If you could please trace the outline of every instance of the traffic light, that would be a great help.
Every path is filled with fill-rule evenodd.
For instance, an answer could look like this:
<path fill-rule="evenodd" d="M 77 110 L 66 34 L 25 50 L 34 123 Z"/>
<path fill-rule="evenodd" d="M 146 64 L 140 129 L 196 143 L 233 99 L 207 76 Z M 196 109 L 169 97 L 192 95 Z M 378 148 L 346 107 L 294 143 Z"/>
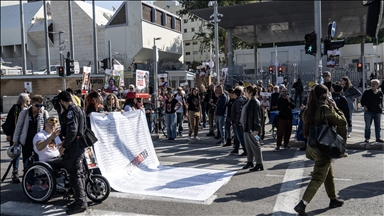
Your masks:
<path fill-rule="evenodd" d="M 361 62 L 357 63 L 357 70 L 358 72 L 362 72 L 363 70 L 363 66 Z"/>
<path fill-rule="evenodd" d="M 344 44 L 345 40 L 341 40 L 333 41 L 327 39 L 325 40 L 324 41 L 324 55 L 327 55 L 328 50 L 333 50 L 338 49 L 344 46 Z"/>
<path fill-rule="evenodd" d="M 102 68 L 105 70 L 109 68 L 109 60 L 110 59 L 106 58 L 102 60 L 102 65 L 103 63 Z"/>
<path fill-rule="evenodd" d="M 64 67 L 62 66 L 60 66 L 56 68 L 57 74 L 59 74 L 59 76 L 64 76 Z"/>
<path fill-rule="evenodd" d="M 282 67 L 278 67 L 278 72 L 281 73 L 283 72 L 283 68 Z"/>
<path fill-rule="evenodd" d="M 74 60 L 67 58 L 66 59 L 66 76 L 70 76 L 73 72 L 74 74 Z"/>
<path fill-rule="evenodd" d="M 305 40 L 305 53 L 308 54 L 312 55 L 316 55 L 317 50 L 316 39 L 316 34 L 317 33 L 313 32 L 309 34 L 306 34 L 304 38 Z"/>
<path fill-rule="evenodd" d="M 272 74 L 273 74 L 273 67 L 271 65 L 269 68 L 269 73 Z"/>
<path fill-rule="evenodd" d="M 381 16 L 382 11 L 379 9 L 381 9 L 383 5 L 382 1 L 376 0 L 372 1 L 364 1 L 362 2 L 366 2 L 364 6 L 368 6 L 368 9 L 366 19 L 366 35 L 371 37 L 375 37 L 377 38 L 380 28 L 380 23 L 382 15 Z"/>

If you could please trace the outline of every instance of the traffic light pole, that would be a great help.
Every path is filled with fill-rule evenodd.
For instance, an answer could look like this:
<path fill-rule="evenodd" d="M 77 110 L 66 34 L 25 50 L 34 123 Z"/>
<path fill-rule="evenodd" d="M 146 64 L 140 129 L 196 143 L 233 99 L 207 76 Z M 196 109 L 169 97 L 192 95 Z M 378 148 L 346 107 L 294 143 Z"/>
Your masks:
<path fill-rule="evenodd" d="M 365 36 L 361 36 L 361 54 L 362 70 L 363 77 L 362 80 L 362 84 L 363 92 L 365 91 L 365 87 L 367 78 L 365 66 L 365 56 L 364 58 L 365 54 Z"/>
<path fill-rule="evenodd" d="M 321 18 L 321 0 L 317 0 L 319 1 L 314 1 L 314 11 L 315 31 L 317 35 L 316 40 L 316 47 L 317 45 L 315 60 L 315 82 L 316 80 L 319 84 L 322 71 L 322 66 L 321 47 L 321 38 L 322 34 L 321 23 L 322 25 Z"/>

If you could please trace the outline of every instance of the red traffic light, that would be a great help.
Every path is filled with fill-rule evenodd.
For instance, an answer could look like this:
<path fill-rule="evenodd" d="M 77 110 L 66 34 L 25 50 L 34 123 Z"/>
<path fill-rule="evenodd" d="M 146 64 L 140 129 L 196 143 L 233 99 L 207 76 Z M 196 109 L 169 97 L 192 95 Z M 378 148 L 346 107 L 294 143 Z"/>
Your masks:
<path fill-rule="evenodd" d="M 282 67 L 278 67 L 278 72 L 283 72 L 283 68 Z"/>
<path fill-rule="evenodd" d="M 363 67 L 362 63 L 358 62 L 360 63 L 357 63 L 357 70 L 358 72 L 362 72 L 363 68 L 361 67 Z"/>

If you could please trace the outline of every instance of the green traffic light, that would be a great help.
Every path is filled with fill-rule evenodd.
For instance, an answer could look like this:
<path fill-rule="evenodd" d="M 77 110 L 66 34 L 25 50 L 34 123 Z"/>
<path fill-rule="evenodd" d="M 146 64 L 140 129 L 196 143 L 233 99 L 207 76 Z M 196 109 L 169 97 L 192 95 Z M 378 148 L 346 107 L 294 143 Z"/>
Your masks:
<path fill-rule="evenodd" d="M 310 52 L 312 52 L 312 46 L 309 46 L 307 51 Z"/>

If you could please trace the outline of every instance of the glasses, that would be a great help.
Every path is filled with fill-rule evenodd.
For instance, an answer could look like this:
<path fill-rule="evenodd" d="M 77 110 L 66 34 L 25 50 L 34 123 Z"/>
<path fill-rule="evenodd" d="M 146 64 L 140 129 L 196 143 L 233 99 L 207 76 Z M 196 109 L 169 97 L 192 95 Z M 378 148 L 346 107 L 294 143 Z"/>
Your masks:
<path fill-rule="evenodd" d="M 40 108 L 44 105 L 42 104 L 34 104 L 35 107 Z"/>
<path fill-rule="evenodd" d="M 57 124 L 58 122 L 58 120 L 56 119 L 48 119 L 47 122 L 49 123 L 53 123 Z"/>
<path fill-rule="evenodd" d="M 128 89 L 133 90 L 135 88 L 130 88 Z"/>

